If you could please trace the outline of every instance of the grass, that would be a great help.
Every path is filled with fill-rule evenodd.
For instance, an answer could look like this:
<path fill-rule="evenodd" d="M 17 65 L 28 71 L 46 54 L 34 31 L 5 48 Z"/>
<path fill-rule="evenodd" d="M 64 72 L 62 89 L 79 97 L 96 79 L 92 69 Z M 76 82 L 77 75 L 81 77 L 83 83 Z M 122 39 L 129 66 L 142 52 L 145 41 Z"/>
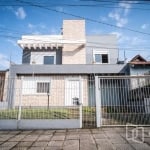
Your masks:
<path fill-rule="evenodd" d="M 51 109 L 43 108 L 33 108 L 35 109 L 31 108 L 27 109 L 27 107 L 25 110 L 25 108 L 21 110 L 21 119 L 75 119 L 79 118 L 79 112 L 78 108 L 49 108 Z M 17 109 L 9 109 L 7 110 L 0 110 L 0 119 L 17 119 L 18 117 L 19 110 Z"/>

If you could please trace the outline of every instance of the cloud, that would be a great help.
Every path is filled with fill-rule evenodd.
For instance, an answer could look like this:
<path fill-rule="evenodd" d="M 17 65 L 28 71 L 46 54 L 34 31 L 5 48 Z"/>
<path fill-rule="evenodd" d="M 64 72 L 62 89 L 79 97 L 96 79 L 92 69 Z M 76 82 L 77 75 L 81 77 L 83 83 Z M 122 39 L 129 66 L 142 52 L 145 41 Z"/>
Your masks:
<path fill-rule="evenodd" d="M 147 29 L 149 26 L 149 24 L 143 24 L 141 27 L 141 29 Z"/>
<path fill-rule="evenodd" d="M 23 20 L 24 19 L 25 19 L 27 15 L 23 7 L 19 7 L 17 10 L 11 6 L 8 6 L 4 8 L 10 11 L 14 13 L 12 14 L 15 14 L 16 17 Z"/>
<path fill-rule="evenodd" d="M 20 19 L 25 19 L 26 15 L 26 13 L 24 9 L 22 8 L 24 7 L 20 7 L 16 10 L 18 11 L 15 11 L 15 15 Z"/>
<path fill-rule="evenodd" d="M 28 25 L 29 30 L 30 29 L 36 28 L 34 27 L 36 26 L 30 23 Z"/>
<path fill-rule="evenodd" d="M 27 27 L 29 28 L 30 32 L 32 32 L 32 34 L 37 34 L 44 33 L 48 32 L 48 29 L 46 25 L 42 23 L 36 24 L 28 23 Z"/>
<path fill-rule="evenodd" d="M 118 32 L 112 32 L 109 34 L 113 34 L 117 36 L 117 39 L 120 39 L 122 37 L 122 33 Z"/>
<path fill-rule="evenodd" d="M 0 69 L 5 69 L 9 68 L 9 64 L 10 64 L 8 57 L 0 53 Z"/>
<path fill-rule="evenodd" d="M 128 19 L 123 17 L 121 17 L 121 12 L 116 10 L 114 12 L 110 12 L 108 15 L 108 17 L 112 18 L 111 19 L 116 21 L 116 25 L 119 27 L 123 27 L 124 26 L 128 23 Z"/>
<path fill-rule="evenodd" d="M 116 22 L 116 26 L 120 27 L 124 27 L 128 22 L 128 17 L 127 19 L 130 9 L 131 8 L 133 3 L 137 3 L 135 2 L 130 2 L 129 0 L 128 4 L 126 1 L 121 1 L 118 5 L 120 8 L 115 9 L 108 14 L 108 17 L 115 21 Z"/>
<path fill-rule="evenodd" d="M 131 7 L 131 3 L 128 3 L 124 1 L 122 1 L 119 3 L 119 7 L 125 8 L 124 9 L 124 15 L 127 16 L 129 12 L 129 10 Z"/>

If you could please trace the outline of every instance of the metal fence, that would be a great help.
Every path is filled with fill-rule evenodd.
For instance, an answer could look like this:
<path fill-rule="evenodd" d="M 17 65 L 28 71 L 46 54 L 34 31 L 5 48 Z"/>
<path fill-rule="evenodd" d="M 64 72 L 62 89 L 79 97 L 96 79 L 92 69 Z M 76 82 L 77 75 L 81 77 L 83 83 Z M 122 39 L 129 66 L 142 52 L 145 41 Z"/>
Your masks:
<path fill-rule="evenodd" d="M 31 75 L 25 76 L 17 76 L 17 78 L 11 79 L 7 79 L 3 80 L 3 89 L 0 91 L 3 91 L 2 96 L 0 102 L 0 128 L 15 129 L 19 128 L 22 129 L 35 128 L 33 129 L 44 128 L 91 128 L 103 126 L 118 125 L 125 125 L 129 123 L 137 125 L 150 125 L 150 76 L 133 76 L 135 77 L 127 76 L 110 76 L 78 75 L 49 75 L 45 76 L 39 75 L 29 76 Z"/>
<path fill-rule="evenodd" d="M 126 76 L 122 77 L 119 76 L 115 77 L 99 77 L 99 84 L 100 102 L 101 100 L 100 107 L 100 124 L 103 126 L 110 125 L 124 125 L 128 124 L 143 125 L 150 125 L 150 76 Z"/>

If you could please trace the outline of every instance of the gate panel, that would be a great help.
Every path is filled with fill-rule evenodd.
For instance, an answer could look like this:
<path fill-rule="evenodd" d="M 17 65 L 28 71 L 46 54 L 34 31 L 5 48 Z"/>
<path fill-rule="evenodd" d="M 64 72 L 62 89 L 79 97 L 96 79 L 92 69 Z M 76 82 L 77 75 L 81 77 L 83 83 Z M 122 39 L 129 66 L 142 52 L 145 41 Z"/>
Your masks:
<path fill-rule="evenodd" d="M 111 125 L 124 125 L 128 124 L 141 125 L 150 125 L 150 76 L 136 76 L 132 77 L 127 76 L 123 77 L 117 76 L 119 77 L 115 77 L 111 76 L 113 77 L 99 77 L 99 92 L 101 104 L 101 116 L 100 120 L 102 126 Z"/>

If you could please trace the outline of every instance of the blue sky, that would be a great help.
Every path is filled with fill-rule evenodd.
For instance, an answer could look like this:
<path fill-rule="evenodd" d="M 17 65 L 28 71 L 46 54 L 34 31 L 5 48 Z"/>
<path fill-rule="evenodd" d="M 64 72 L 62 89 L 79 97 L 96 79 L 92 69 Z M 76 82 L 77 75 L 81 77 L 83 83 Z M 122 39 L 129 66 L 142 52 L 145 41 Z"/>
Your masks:
<path fill-rule="evenodd" d="M 10 60 L 17 64 L 21 63 L 22 49 L 17 45 L 17 41 L 25 34 L 60 34 L 61 30 L 62 24 L 63 19 L 77 19 L 86 18 L 86 35 L 97 34 L 116 34 L 118 38 L 118 46 L 120 54 L 120 59 L 123 59 L 124 55 L 124 50 L 126 56 L 129 60 L 137 54 L 141 54 L 145 59 L 150 59 L 150 47 L 149 43 L 150 39 L 150 23 L 149 19 L 150 11 L 150 2 L 138 1 L 120 1 L 116 0 L 112 1 L 105 0 L 105 2 L 100 1 L 96 0 L 95 1 L 85 0 L 81 1 L 77 0 L 41 0 L 43 1 L 35 0 L 1 0 L 0 3 L 0 69 L 5 69 L 9 67 L 9 60 Z M 143 33 L 132 32 L 125 29 L 128 28 Z M 118 26 L 113 28 L 111 25 Z M 92 7 L 86 6 L 88 5 L 92 5 Z"/>

